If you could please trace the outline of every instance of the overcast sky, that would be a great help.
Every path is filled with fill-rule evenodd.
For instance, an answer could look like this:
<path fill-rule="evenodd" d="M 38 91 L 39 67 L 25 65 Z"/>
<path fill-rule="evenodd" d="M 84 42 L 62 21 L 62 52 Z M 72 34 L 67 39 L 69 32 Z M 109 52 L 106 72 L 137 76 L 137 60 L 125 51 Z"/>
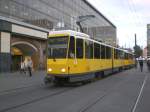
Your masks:
<path fill-rule="evenodd" d="M 124 47 L 128 47 L 132 48 L 134 45 L 134 35 L 136 32 L 137 36 L 137 44 L 143 47 L 143 49 L 146 45 L 147 41 L 147 24 L 150 23 L 150 0 L 87 0 L 94 6 L 105 16 L 117 27 L 117 37 L 119 41 L 119 45 Z"/>

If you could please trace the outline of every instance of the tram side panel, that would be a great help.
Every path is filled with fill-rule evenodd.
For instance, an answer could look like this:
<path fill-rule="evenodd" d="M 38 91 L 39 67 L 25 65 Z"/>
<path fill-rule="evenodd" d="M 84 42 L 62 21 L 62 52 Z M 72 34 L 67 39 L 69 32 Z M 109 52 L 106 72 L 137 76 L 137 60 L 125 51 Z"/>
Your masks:
<path fill-rule="evenodd" d="M 113 65 L 113 70 L 114 72 L 122 70 L 122 68 L 124 65 L 123 58 L 122 60 L 120 53 L 121 55 L 121 51 L 120 51 L 117 49 L 113 49 L 114 51 L 114 56 L 113 54 L 114 58 Z"/>

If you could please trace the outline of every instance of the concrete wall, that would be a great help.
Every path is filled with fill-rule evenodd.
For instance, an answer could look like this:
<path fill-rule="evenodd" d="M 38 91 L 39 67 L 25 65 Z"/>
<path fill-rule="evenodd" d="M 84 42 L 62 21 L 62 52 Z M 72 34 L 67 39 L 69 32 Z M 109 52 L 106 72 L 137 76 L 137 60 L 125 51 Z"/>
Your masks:
<path fill-rule="evenodd" d="M 11 65 L 11 61 L 10 46 L 10 33 L 6 32 L 0 32 L 0 72 L 6 72 L 10 70 Z"/>

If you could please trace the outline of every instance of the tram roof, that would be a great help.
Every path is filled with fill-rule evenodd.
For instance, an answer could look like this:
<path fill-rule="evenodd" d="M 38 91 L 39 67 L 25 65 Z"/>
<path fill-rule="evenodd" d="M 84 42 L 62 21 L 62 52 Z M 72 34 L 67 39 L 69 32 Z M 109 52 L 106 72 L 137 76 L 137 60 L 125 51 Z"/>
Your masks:
<path fill-rule="evenodd" d="M 88 35 L 84 33 L 71 30 L 61 30 L 59 31 L 51 31 L 49 32 L 49 36 L 52 35 L 61 35 L 61 34 L 73 36 L 80 36 L 86 38 L 90 38 L 89 35 Z"/>

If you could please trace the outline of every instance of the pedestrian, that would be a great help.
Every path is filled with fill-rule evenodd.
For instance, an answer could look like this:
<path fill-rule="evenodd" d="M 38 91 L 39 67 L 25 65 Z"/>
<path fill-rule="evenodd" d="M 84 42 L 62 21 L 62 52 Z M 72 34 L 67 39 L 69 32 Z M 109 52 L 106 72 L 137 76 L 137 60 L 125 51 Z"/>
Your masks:
<path fill-rule="evenodd" d="M 29 74 L 30 78 L 32 75 L 32 70 L 33 64 L 31 59 L 29 58 L 28 57 L 27 63 L 27 67 Z"/>
<path fill-rule="evenodd" d="M 135 66 L 136 70 L 138 66 L 138 62 L 136 57 L 135 59 Z"/>
<path fill-rule="evenodd" d="M 141 72 L 143 71 L 143 59 L 140 55 L 139 59 L 139 63 Z"/>
<path fill-rule="evenodd" d="M 147 61 L 147 66 L 149 73 L 150 71 L 150 58 L 148 58 Z"/>
<path fill-rule="evenodd" d="M 25 73 L 26 74 L 25 68 L 25 64 L 24 61 L 21 61 L 20 66 L 20 73 Z"/>
<path fill-rule="evenodd" d="M 73 52 L 71 50 L 70 52 L 70 58 L 75 58 L 75 56 Z"/>

